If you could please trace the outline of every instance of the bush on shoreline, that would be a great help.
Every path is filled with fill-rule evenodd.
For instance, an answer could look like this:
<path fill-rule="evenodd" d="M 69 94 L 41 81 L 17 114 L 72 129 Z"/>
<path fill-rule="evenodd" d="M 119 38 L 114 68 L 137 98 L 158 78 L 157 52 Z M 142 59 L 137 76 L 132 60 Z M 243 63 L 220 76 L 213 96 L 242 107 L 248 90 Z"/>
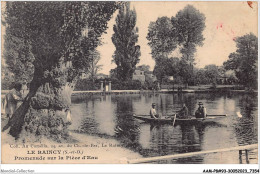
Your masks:
<path fill-rule="evenodd" d="M 112 84 L 111 86 L 112 90 L 138 90 L 142 89 L 142 85 L 140 81 L 136 80 L 122 81 L 115 79 L 113 79 L 111 80 Z"/>
<path fill-rule="evenodd" d="M 112 79 L 110 80 L 103 80 L 104 89 L 105 89 L 105 85 L 108 85 L 108 82 L 111 81 L 111 86 L 112 90 L 138 90 L 142 89 L 142 85 L 140 81 L 137 80 L 121 81 L 117 79 Z M 101 80 L 96 80 L 93 82 L 92 80 L 86 79 L 80 79 L 76 84 L 75 89 L 73 90 L 78 91 L 97 90 L 100 90 L 101 86 Z"/>
<path fill-rule="evenodd" d="M 75 87 L 74 91 L 80 91 L 95 90 L 99 90 L 100 88 L 100 82 L 97 81 L 97 80 L 93 82 L 92 80 L 86 79 L 79 79 L 76 84 Z"/>

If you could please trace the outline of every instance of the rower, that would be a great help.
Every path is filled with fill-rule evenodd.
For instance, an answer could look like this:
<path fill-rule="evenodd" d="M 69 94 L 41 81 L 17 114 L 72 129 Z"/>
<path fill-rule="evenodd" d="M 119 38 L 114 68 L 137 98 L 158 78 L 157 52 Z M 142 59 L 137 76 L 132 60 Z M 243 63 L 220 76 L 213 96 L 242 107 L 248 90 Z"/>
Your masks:
<path fill-rule="evenodd" d="M 195 117 L 198 118 L 206 118 L 206 108 L 204 107 L 202 102 L 199 102 L 198 106 L 199 104 L 199 106 L 195 113 Z"/>
<path fill-rule="evenodd" d="M 178 113 L 178 117 L 183 119 L 187 119 L 188 117 L 188 109 L 185 103 L 184 103 L 182 108 Z"/>
<path fill-rule="evenodd" d="M 154 103 L 152 103 L 152 108 L 150 110 L 150 114 L 151 118 L 157 119 L 162 117 L 160 116 L 162 115 L 157 114 L 155 107 L 157 105 Z"/>

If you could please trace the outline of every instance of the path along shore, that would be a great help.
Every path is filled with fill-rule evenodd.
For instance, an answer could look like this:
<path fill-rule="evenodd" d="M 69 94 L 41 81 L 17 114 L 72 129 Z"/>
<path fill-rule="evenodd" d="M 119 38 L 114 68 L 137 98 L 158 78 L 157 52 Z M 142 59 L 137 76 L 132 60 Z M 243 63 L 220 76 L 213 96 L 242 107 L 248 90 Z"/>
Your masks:
<path fill-rule="evenodd" d="M 97 95 L 116 94 L 135 94 L 154 93 L 202 93 L 209 92 L 207 93 L 221 92 L 225 92 L 244 93 L 255 93 L 259 92 L 256 90 L 252 91 L 242 90 L 236 90 L 224 85 L 220 86 L 216 87 L 218 88 L 213 89 L 206 86 L 192 86 L 187 89 L 182 89 L 181 92 L 176 89 L 170 89 L 152 90 L 120 90 L 102 91 L 98 90 L 94 91 L 73 91 L 72 96 L 87 95 Z"/>
<path fill-rule="evenodd" d="M 151 93 L 191 93 L 210 92 L 227 92 L 246 93 L 255 93 L 259 92 L 256 90 L 252 91 L 244 90 L 236 90 L 233 85 L 217 85 L 215 89 L 211 88 L 211 85 L 202 85 L 200 86 L 190 86 L 186 89 L 182 89 L 181 92 L 176 88 L 174 90 L 172 89 L 151 90 L 118 90 L 104 91 L 98 90 L 78 91 L 74 91 L 72 92 L 72 96 L 74 95 L 89 94 L 91 95 L 98 94 L 102 95 L 107 94 L 134 94 Z M 7 93 L 10 91 L 8 90 L 3 90 L 1 91 L 2 97 Z"/>
<path fill-rule="evenodd" d="M 54 141 L 49 139 L 43 138 L 39 141 L 33 142 L 24 142 L 20 139 L 16 140 L 10 135 L 8 133 L 9 129 L 1 133 L 2 147 L 2 163 L 7 164 L 31 163 L 62 164 L 66 163 L 75 164 L 113 164 L 126 163 L 127 160 L 131 159 L 135 159 L 142 158 L 141 155 L 126 148 L 121 146 L 120 142 L 114 139 L 108 138 L 103 138 L 95 136 L 85 134 L 77 133 L 73 131 L 70 132 L 70 141 L 66 142 L 58 143 Z M 24 157 L 38 157 L 41 156 L 45 157 L 45 160 L 26 160 L 22 158 Z M 39 152 L 37 151 L 46 152 L 50 150 L 53 152 L 59 152 L 62 154 L 39 154 Z M 59 160 L 47 159 L 52 156 L 53 157 L 63 156 L 64 160 Z M 28 155 L 26 151 L 31 151 L 35 150 L 36 154 L 32 155 L 33 154 Z M 7 123 L 7 119 L 2 118 L 2 126 Z M 20 157 L 24 160 L 14 160 L 15 156 Z M 23 148 L 22 149 L 23 145 L 28 145 L 28 148 Z M 68 153 L 63 153 L 66 151 Z M 82 158 L 85 156 L 84 160 Z M 76 159 L 78 157 L 81 159 Z"/>

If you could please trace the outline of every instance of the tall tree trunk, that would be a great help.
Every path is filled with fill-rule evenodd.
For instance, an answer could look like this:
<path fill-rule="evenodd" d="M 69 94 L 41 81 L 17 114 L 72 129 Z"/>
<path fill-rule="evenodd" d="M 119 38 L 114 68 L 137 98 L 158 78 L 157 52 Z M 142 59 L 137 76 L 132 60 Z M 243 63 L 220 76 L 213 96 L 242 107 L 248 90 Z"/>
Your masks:
<path fill-rule="evenodd" d="M 60 72 L 64 72 L 61 77 L 59 72 L 57 76 L 43 82 L 37 82 L 37 80 L 34 80 L 30 83 L 32 84 L 29 93 L 26 98 L 22 105 L 17 109 L 8 123 L 3 130 L 5 130 L 10 127 L 9 133 L 16 138 L 22 137 L 29 141 L 28 134 L 31 138 L 32 135 L 39 138 L 43 136 L 54 139 L 54 140 L 59 141 L 68 138 L 68 132 L 69 120 L 67 120 L 67 116 L 68 112 L 70 112 L 69 108 L 71 104 L 71 95 L 75 85 L 75 81 L 71 82 L 67 82 L 68 74 L 64 73 L 67 69 L 61 69 L 65 67 L 65 66 L 59 68 Z"/>
<path fill-rule="evenodd" d="M 30 88 L 31 89 L 25 98 L 24 102 L 16 109 L 12 116 L 9 120 L 7 124 L 3 127 L 3 131 L 4 131 L 10 127 L 10 131 L 9 133 L 13 136 L 17 138 L 22 129 L 22 127 L 24 123 L 24 119 L 25 115 L 28 110 L 30 103 L 31 98 L 36 94 L 37 88 L 41 85 L 37 84 L 37 79 L 36 75 L 35 75 L 31 83 Z"/>

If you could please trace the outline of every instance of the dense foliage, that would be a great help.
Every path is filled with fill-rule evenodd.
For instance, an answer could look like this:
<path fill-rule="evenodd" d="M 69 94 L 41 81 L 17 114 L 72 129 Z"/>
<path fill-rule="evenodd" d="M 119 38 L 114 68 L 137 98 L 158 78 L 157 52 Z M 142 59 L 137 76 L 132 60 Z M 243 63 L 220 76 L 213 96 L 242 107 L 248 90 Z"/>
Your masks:
<path fill-rule="evenodd" d="M 221 79 L 221 78 L 226 77 L 225 73 L 222 67 L 219 67 L 213 64 L 209 65 L 207 65 L 203 68 L 199 69 L 195 69 L 194 72 L 195 83 L 198 85 L 213 84 L 227 84 L 227 78 L 226 81 L 222 80 Z"/>
<path fill-rule="evenodd" d="M 112 85 L 111 86 L 112 90 L 138 90 L 142 89 L 142 85 L 140 81 L 136 80 L 121 81 L 121 80 L 116 79 L 112 79 L 112 83 L 111 81 Z"/>
<path fill-rule="evenodd" d="M 34 75 L 38 77 L 38 81 L 43 82 L 52 75 L 49 73 L 59 62 L 62 57 L 64 62 L 71 63 L 70 78 L 66 79 L 69 81 L 76 77 L 81 69 L 85 69 L 89 64 L 90 54 L 89 52 L 94 50 L 100 42 L 98 40 L 103 32 L 107 29 L 107 23 L 115 9 L 115 3 L 111 2 L 28 2 L 7 2 L 4 22 L 6 23 L 5 48 L 5 58 L 9 69 L 17 76 L 24 76 L 25 79 L 30 78 Z M 33 69 L 37 69 L 37 73 L 33 73 Z"/>
<path fill-rule="evenodd" d="M 170 18 L 166 17 L 160 17 L 154 22 L 150 22 L 148 29 L 147 39 L 149 40 L 148 44 L 151 48 L 151 53 L 153 58 L 156 60 L 160 59 L 160 57 L 169 55 L 171 52 L 177 48 L 177 45 L 176 30 L 172 24 Z"/>
<path fill-rule="evenodd" d="M 89 63 L 89 67 L 90 68 L 86 69 L 85 74 L 89 76 L 93 83 L 97 77 L 96 77 L 98 73 L 102 68 L 102 65 L 98 65 L 99 61 L 101 57 L 100 58 L 100 53 L 96 50 L 95 50 L 91 52 L 90 53 L 89 57 L 91 57 L 91 59 Z"/>
<path fill-rule="evenodd" d="M 258 70 L 258 38 L 253 34 L 252 33 L 236 38 L 235 43 L 236 41 L 237 50 L 229 55 L 229 58 L 224 64 L 225 69 L 230 70 L 234 70 L 237 78 L 238 78 L 240 84 L 246 86 L 244 87 L 253 88 L 257 88 L 257 84 L 258 80 L 257 76 Z"/>
<path fill-rule="evenodd" d="M 154 73 L 161 82 L 164 76 L 173 76 L 177 78 L 181 77 L 183 83 L 190 84 L 192 83 L 193 76 L 194 54 L 196 51 L 196 46 L 202 46 L 204 39 L 202 33 L 205 27 L 205 16 L 192 6 L 188 5 L 182 10 L 177 13 L 176 16 L 171 17 L 171 19 L 167 17 L 162 17 L 158 18 L 155 22 L 151 22 L 149 26 L 147 38 L 149 42 L 148 43 L 151 48 L 152 52 L 151 53 L 156 63 Z M 177 47 L 180 52 L 181 56 L 181 60 L 177 60 L 174 58 L 170 58 L 171 53 L 176 50 Z M 169 62 L 173 62 L 174 63 L 169 65 Z"/>
<path fill-rule="evenodd" d="M 140 59 L 139 58 L 141 54 L 140 51 L 140 46 L 136 44 L 138 40 L 139 35 L 138 34 L 138 29 L 139 28 L 135 27 L 136 23 L 136 11 L 130 9 L 130 4 L 131 3 L 127 2 L 123 5 L 122 5 L 120 9 L 116 19 L 116 23 L 113 28 L 114 32 L 112 36 L 112 41 L 116 48 L 116 49 L 113 56 L 113 61 L 117 66 L 116 70 L 118 79 L 126 81 L 132 79 L 132 76 L 134 72 L 136 64 L 138 63 Z"/>
<path fill-rule="evenodd" d="M 146 85 L 150 85 L 147 83 L 143 84 L 142 85 L 140 81 L 136 80 L 121 81 L 116 78 L 113 78 L 111 79 L 102 80 L 105 88 L 105 85 L 108 85 L 108 82 L 111 81 L 111 89 L 114 90 L 137 90 L 149 88 L 149 89 L 153 87 L 148 86 Z M 94 90 L 100 90 L 101 88 L 101 80 L 95 80 L 94 83 L 92 80 L 88 79 L 81 79 L 79 80 L 78 80 L 75 87 L 75 91 L 79 91 Z"/>
<path fill-rule="evenodd" d="M 13 88 L 12 84 L 16 81 L 16 82 L 20 82 L 19 81 L 14 79 L 15 78 L 13 74 L 14 73 L 11 73 L 2 63 L 1 72 L 1 90 L 8 90 Z"/>
<path fill-rule="evenodd" d="M 148 73 L 150 70 L 150 66 L 148 65 L 143 65 L 145 64 L 141 65 L 140 65 L 136 67 L 136 70 L 140 70 L 145 72 L 143 73 Z"/>
<path fill-rule="evenodd" d="M 46 2 L 42 1 L 34 2 L 11 2 L 6 2 L 6 6 L 3 20 L 6 28 L 4 57 L 9 70 L 14 74 L 15 78 L 21 76 L 26 82 L 30 82 L 30 90 L 28 95 L 23 104 L 16 110 L 5 129 L 11 125 L 10 134 L 17 137 L 21 131 L 22 127 L 33 134 L 60 137 L 66 135 L 66 124 L 64 120 L 65 112 L 70 106 L 70 98 L 76 81 L 82 72 L 89 68 L 89 63 L 93 58 L 92 53 L 100 43 L 100 38 L 107 28 L 107 22 L 118 7 L 118 2 L 89 2 L 85 1 L 59 2 Z M 52 120 L 51 125 L 45 123 Z"/>
<path fill-rule="evenodd" d="M 196 51 L 196 46 L 202 46 L 203 44 L 204 39 L 202 33 L 205 27 L 205 16 L 192 6 L 191 5 L 187 5 L 184 9 L 178 12 L 176 16 L 171 18 L 172 24 L 175 27 L 178 41 L 178 44 L 182 46 L 180 50 L 182 54 L 182 58 L 189 63 L 193 64 L 194 62 L 194 54 Z"/>
<path fill-rule="evenodd" d="M 101 88 L 100 81 L 95 79 L 93 82 L 93 79 L 79 79 L 76 84 L 74 90 L 75 91 L 81 91 L 96 90 L 100 90 Z"/>

